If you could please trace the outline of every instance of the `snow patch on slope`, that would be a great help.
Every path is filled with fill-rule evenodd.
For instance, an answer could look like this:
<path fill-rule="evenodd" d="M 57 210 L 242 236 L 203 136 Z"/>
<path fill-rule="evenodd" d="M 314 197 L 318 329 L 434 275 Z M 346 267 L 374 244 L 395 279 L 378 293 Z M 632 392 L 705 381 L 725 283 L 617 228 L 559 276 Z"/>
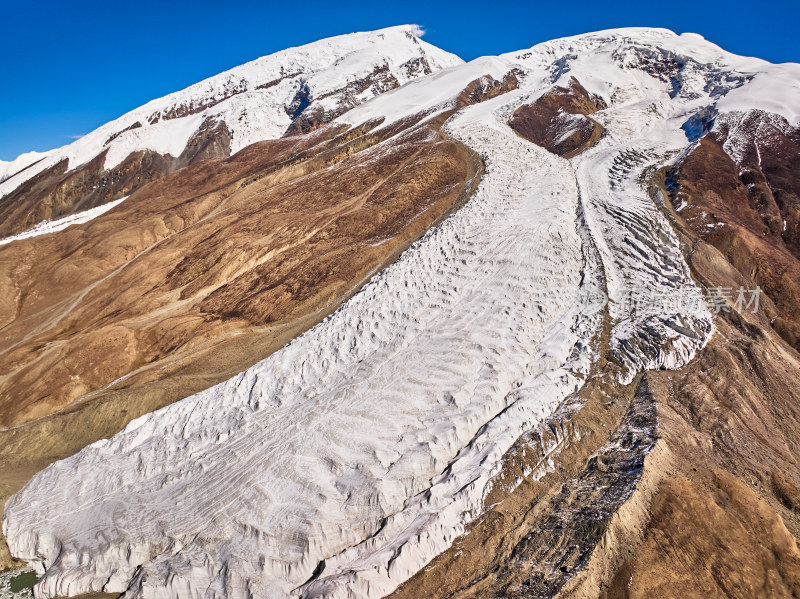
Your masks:
<path fill-rule="evenodd" d="M 26 239 L 56 232 L 61 231 L 74 224 L 80 224 L 85 223 L 109 211 L 124 201 L 129 196 L 125 196 L 117 200 L 77 213 L 62 218 L 41 222 L 30 229 L 15 235 L 0 239 L 0 246 L 17 240 Z"/>
<path fill-rule="evenodd" d="M 720 112 L 746 112 L 750 110 L 761 110 L 783 116 L 793 128 L 800 126 L 800 64 L 789 63 L 776 65 L 767 63 L 755 75 L 751 84 L 731 91 L 716 104 Z"/>

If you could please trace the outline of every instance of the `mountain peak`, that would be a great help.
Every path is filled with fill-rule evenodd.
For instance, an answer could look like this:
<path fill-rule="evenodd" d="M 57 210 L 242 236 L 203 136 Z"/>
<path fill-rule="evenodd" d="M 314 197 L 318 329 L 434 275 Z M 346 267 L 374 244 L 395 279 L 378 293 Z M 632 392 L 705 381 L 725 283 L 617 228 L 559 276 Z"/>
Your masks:
<path fill-rule="evenodd" d="M 139 107 L 66 146 L 34 158 L 26 154 L 11 162 L 0 165 L 0 201 L 0 216 L 5 216 L 0 235 L 19 232 L 36 224 L 28 219 L 14 220 L 7 210 L 15 210 L 14 192 L 37 175 L 55 181 L 41 190 L 39 200 L 58 193 L 64 176 L 81 171 L 86 193 L 94 197 L 81 207 L 86 209 L 130 194 L 141 183 L 201 159 L 230 155 L 253 143 L 312 130 L 377 95 L 435 71 L 462 63 L 461 59 L 421 40 L 422 29 L 416 25 L 404 25 L 375 31 L 346 34 L 283 50 L 245 63 Z M 46 219 L 66 216 L 72 205 L 60 205 L 40 215 Z M 158 169 L 139 165 L 144 156 L 160 156 Z M 125 171 L 124 181 L 116 172 Z"/>

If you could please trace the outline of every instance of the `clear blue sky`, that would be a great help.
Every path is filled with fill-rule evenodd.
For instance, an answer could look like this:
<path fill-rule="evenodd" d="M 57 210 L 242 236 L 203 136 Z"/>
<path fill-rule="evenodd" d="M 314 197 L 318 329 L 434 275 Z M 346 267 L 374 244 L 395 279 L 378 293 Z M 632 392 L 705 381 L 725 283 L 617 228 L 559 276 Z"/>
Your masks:
<path fill-rule="evenodd" d="M 58 147 L 145 102 L 262 55 L 337 34 L 415 22 L 426 28 L 426 40 L 466 59 L 525 48 L 548 39 L 614 27 L 629 26 L 665 27 L 680 32 L 695 31 L 730 51 L 778 62 L 800 62 L 797 28 L 800 23 L 799 0 L 761 0 L 757 2 L 685 0 L 620 3 L 597 1 L 444 2 L 424 1 L 323 2 L 283 0 L 279 2 L 138 0 L 133 2 L 0 0 L 0 159 L 9 160 L 23 152 Z"/>

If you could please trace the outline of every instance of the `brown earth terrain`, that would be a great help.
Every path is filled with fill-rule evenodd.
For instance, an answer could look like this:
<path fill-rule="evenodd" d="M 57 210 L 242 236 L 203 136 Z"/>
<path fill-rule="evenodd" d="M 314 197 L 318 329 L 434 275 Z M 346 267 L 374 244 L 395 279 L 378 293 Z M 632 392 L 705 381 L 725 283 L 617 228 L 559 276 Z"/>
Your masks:
<path fill-rule="evenodd" d="M 15 426 L 46 415 L 108 385 L 128 387 L 143 379 L 162 378 L 180 352 L 206 351 L 243 329 L 272 327 L 329 306 L 333 298 L 346 295 L 400 248 L 418 236 L 462 195 L 477 173 L 465 150 L 448 141 L 430 125 L 399 133 L 390 145 L 377 145 L 386 134 L 364 134 L 344 144 L 327 147 L 323 136 L 258 144 L 225 161 L 208 162 L 179 172 L 143 189 L 111 212 L 61 234 L 12 243 L 0 249 L 4 296 L 0 314 L 3 338 L 0 348 L 0 426 Z M 315 151 L 297 155 L 316 140 Z"/>
<path fill-rule="evenodd" d="M 680 165 L 669 172 L 667 182 L 672 203 L 678 210 L 678 219 L 698 237 L 718 249 L 737 270 L 762 288 L 775 304 L 777 312 L 769 324 L 791 345 L 800 351 L 800 130 L 792 130 L 782 118 L 753 110 L 745 116 L 733 132 L 727 123 L 702 139 L 699 144 Z M 735 163 L 722 147 L 731 135 L 744 140 L 740 164 Z"/>
<path fill-rule="evenodd" d="M 472 194 L 483 170 L 480 158 L 438 131 L 452 110 L 420 123 L 423 114 L 381 129 L 376 121 L 354 128 L 326 125 L 308 134 L 255 144 L 227 159 L 208 159 L 147 184 L 114 209 L 93 220 L 60 233 L 14 242 L 0 248 L 0 423 L 0 491 L 0 505 L 41 468 L 123 428 L 132 419 L 227 379 L 267 356 L 332 312 L 367 280 Z M 514 88 L 517 80 L 511 75 L 500 82 L 485 77 L 467 86 L 457 105 L 470 104 Z M 0 548 L 0 570 L 13 564 L 3 541 Z"/>
<path fill-rule="evenodd" d="M 67 160 L 62 161 L 38 174 L 22 184 L 16 190 L 0 198 L 0 238 L 27 230 L 42 221 L 56 219 L 101 205 L 128 195 L 148 183 L 191 164 L 212 158 L 227 157 L 230 153 L 230 133 L 225 123 L 209 120 L 204 122 L 179 156 L 162 155 L 152 151 L 133 152 L 119 165 L 111 169 L 104 169 L 106 150 L 87 163 L 73 170 L 67 170 Z"/>

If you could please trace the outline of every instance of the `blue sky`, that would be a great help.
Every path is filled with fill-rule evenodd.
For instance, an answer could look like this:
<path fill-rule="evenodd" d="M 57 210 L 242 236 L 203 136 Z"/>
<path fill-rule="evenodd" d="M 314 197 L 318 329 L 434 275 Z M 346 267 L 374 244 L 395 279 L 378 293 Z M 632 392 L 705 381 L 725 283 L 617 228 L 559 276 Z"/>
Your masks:
<path fill-rule="evenodd" d="M 441 2 L 409 0 L 404 2 L 285 1 L 277 3 L 229 0 L 223 2 L 142 0 L 135 2 L 0 0 L 0 159 L 9 160 L 28 150 L 45 150 L 62 145 L 149 100 L 177 90 L 226 69 L 277 50 L 337 34 L 416 22 L 426 29 L 426 40 L 466 59 L 525 48 L 548 39 L 614 27 L 629 26 L 667 27 L 679 32 L 696 31 L 729 51 L 779 62 L 800 62 L 796 30 L 800 17 L 800 1 L 762 0 L 758 2 L 685 0 L 612 3 L 599 1 Z"/>

